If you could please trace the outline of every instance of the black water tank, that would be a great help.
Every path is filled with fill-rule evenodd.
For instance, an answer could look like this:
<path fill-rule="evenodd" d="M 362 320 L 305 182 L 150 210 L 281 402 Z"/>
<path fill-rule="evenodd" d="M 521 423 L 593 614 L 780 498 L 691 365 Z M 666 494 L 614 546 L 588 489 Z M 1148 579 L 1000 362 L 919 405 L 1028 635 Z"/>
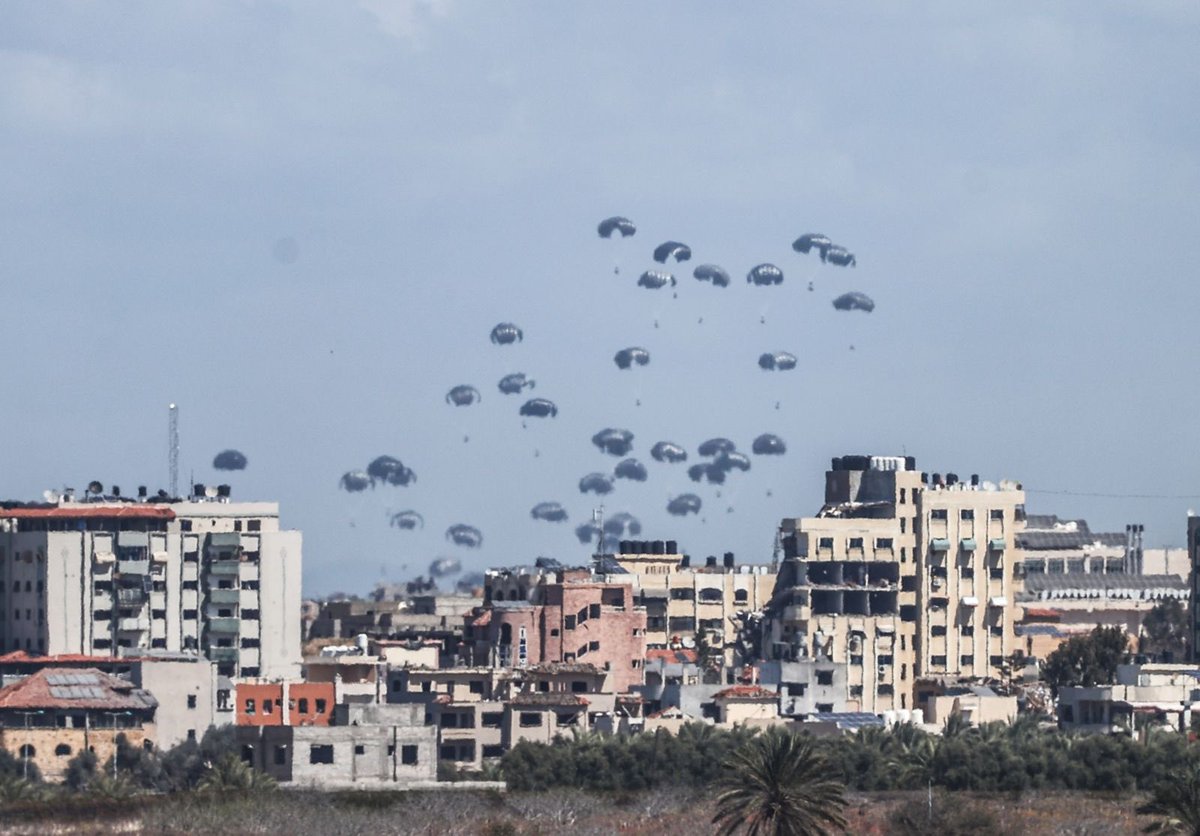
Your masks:
<path fill-rule="evenodd" d="M 626 540 L 621 540 L 618 545 L 619 553 L 624 554 L 630 554 L 630 541 Z"/>
<path fill-rule="evenodd" d="M 725 552 L 724 555 L 724 567 L 728 569 L 733 568 L 735 564 L 735 557 L 733 552 Z"/>
<path fill-rule="evenodd" d="M 932 484 L 935 486 L 942 486 L 943 482 L 941 474 L 936 472 L 932 474 Z"/>
<path fill-rule="evenodd" d="M 655 555 L 663 555 L 666 553 L 665 542 L 661 540 L 655 540 L 652 545 L 652 553 Z"/>
<path fill-rule="evenodd" d="M 143 485 L 137 487 L 137 495 L 139 498 L 143 498 L 147 497 L 147 487 Z"/>
<path fill-rule="evenodd" d="M 911 471 L 916 471 L 916 460 L 914 456 L 905 456 L 905 469 Z"/>
<path fill-rule="evenodd" d="M 193 486 L 193 497 L 202 497 L 205 495 L 206 485 L 198 483 Z"/>
<path fill-rule="evenodd" d="M 839 457 L 833 457 L 831 463 L 831 470 L 836 471 L 842 470 L 842 459 Z"/>
<path fill-rule="evenodd" d="M 970 477 L 970 484 L 973 486 L 978 486 L 980 481 L 978 474 L 972 474 Z"/>
<path fill-rule="evenodd" d="M 678 554 L 678 546 L 677 541 L 671 540 L 666 540 L 666 552 L 669 554 Z"/>
<path fill-rule="evenodd" d="M 222 484 L 217 487 L 218 496 L 224 498 L 229 498 L 231 494 L 231 486 L 227 484 Z"/>
<path fill-rule="evenodd" d="M 690 568 L 690 555 L 684 554 L 681 559 L 680 566 L 683 568 Z"/>
<path fill-rule="evenodd" d="M 922 472 L 921 475 L 920 480 L 922 484 L 929 484 L 929 474 L 926 472 Z"/>
<path fill-rule="evenodd" d="M 717 565 L 717 557 L 711 555 L 706 558 L 706 567 L 711 568 L 715 568 Z"/>
<path fill-rule="evenodd" d="M 951 473 L 946 473 L 946 484 L 949 486 L 958 483 L 958 478 L 957 474 Z"/>
<path fill-rule="evenodd" d="M 113 485 L 111 488 L 111 492 L 112 496 L 117 497 L 121 497 L 121 491 L 119 486 Z"/>

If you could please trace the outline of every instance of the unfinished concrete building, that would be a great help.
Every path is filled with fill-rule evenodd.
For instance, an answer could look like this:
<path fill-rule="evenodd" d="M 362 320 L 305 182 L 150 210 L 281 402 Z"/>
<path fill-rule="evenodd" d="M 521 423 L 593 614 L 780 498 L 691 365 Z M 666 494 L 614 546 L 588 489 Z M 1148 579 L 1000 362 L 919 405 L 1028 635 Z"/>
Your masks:
<path fill-rule="evenodd" d="M 834 459 L 826 478 L 825 504 L 815 517 L 784 519 L 779 532 L 785 555 L 764 624 L 763 653 L 766 658 L 787 661 L 810 659 L 847 665 L 845 704 L 851 709 L 875 713 L 914 708 L 912 683 L 917 676 L 932 673 L 982 677 L 999 674 L 1005 656 L 1016 651 L 1012 604 L 1018 579 L 1013 536 L 1021 524 L 1023 493 L 1012 483 L 993 485 L 972 477 L 966 484 L 953 475 L 921 474 L 912 457 L 847 456 Z"/>

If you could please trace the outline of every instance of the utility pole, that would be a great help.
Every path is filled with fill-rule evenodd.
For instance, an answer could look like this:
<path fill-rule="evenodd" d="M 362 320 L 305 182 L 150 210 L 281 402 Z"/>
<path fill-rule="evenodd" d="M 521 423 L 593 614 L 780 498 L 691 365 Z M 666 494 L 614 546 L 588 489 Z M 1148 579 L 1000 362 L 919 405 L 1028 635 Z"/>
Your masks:
<path fill-rule="evenodd" d="M 176 403 L 169 403 L 168 443 L 169 489 L 171 498 L 178 496 L 178 466 L 179 452 L 178 409 Z"/>

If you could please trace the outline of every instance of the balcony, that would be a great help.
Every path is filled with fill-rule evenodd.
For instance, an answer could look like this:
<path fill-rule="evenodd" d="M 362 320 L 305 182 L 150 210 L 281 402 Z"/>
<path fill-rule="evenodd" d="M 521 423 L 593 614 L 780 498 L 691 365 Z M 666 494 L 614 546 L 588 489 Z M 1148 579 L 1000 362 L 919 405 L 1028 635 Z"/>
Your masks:
<path fill-rule="evenodd" d="M 216 617 L 208 619 L 208 627 L 211 632 L 226 633 L 239 633 L 240 621 L 237 617 Z"/>
<path fill-rule="evenodd" d="M 132 560 L 119 560 L 117 564 L 118 571 L 122 574 L 131 575 L 147 575 L 150 571 L 150 561 L 147 559 L 136 559 Z"/>
<path fill-rule="evenodd" d="M 207 652 L 207 655 L 210 660 L 216 662 L 236 662 L 238 659 L 238 652 L 237 648 L 231 647 L 210 647 Z"/>
<path fill-rule="evenodd" d="M 240 565 L 239 561 L 233 560 L 225 561 L 213 561 L 209 563 L 207 568 L 210 575 L 231 576 L 237 576 L 239 571 Z"/>
<path fill-rule="evenodd" d="M 144 616 L 137 616 L 135 617 L 123 617 L 118 619 L 117 628 L 118 632 L 141 632 L 149 629 L 149 619 Z"/>
<path fill-rule="evenodd" d="M 215 604 L 229 604 L 236 605 L 240 603 L 241 593 L 240 589 L 210 589 L 208 596 L 208 602 Z"/>
<path fill-rule="evenodd" d="M 120 588 L 116 589 L 118 605 L 124 607 L 140 607 L 144 605 L 148 598 L 148 593 L 142 588 L 133 587 L 131 588 Z"/>

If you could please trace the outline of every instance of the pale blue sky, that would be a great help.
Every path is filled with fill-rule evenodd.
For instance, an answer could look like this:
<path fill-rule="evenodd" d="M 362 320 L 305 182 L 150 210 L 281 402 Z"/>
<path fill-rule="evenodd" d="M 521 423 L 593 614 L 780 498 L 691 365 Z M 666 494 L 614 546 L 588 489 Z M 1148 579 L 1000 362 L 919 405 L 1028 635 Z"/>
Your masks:
<path fill-rule="evenodd" d="M 0 368 L 0 495 L 34 499 L 50 486 L 166 484 L 166 403 L 180 403 L 184 474 L 212 483 L 211 457 L 224 446 L 244 450 L 251 466 L 231 479 L 236 497 L 280 500 L 286 524 L 305 531 L 306 591 L 364 590 L 381 575 L 410 577 L 442 553 L 461 557 L 468 568 L 523 562 L 542 554 L 580 563 L 587 555 L 572 533 L 596 503 L 575 489 L 581 475 L 616 464 L 589 444 L 603 426 L 629 427 L 652 478 L 606 497 L 606 509 L 638 515 L 648 537 L 676 539 L 694 555 L 728 551 L 767 560 L 778 518 L 815 512 L 831 455 L 909 452 L 924 469 L 1023 481 L 1031 510 L 1088 516 L 1095 529 L 1144 522 L 1149 544 L 1180 544 L 1196 498 L 1198 305 L 1200 10 L 1194 3 L 863 3 L 726 4 L 410 2 L 51 3 L 40 0 L 0 8 L 0 228 L 8 360 Z M 743 450 L 762 431 L 785 437 L 790 454 L 732 475 L 720 493 L 648 458 L 652 442 L 730 436 Z M 337 489 L 340 474 L 392 453 L 419 473 L 417 485 L 352 496 Z M 678 295 L 635 287 L 654 245 L 670 237 L 689 242 L 696 256 L 679 270 Z M 517 398 L 500 396 L 497 379 L 524 370 L 561 413 L 522 430 Z M 823 231 L 858 254 L 857 269 L 826 267 L 790 251 L 792 239 Z M 872 315 L 835 313 L 829 300 L 848 289 L 868 292 L 879 305 Z M 483 529 L 482 551 L 453 550 L 442 534 L 455 521 Z M 594 225 L 617 212 L 639 224 L 636 238 L 602 242 Z M 688 490 L 705 498 L 704 519 L 668 517 L 666 500 Z M 691 267 L 710 260 L 728 268 L 735 283 L 721 290 L 691 280 Z M 765 260 L 785 270 L 782 287 L 747 287 L 745 271 Z M 611 355 L 630 344 L 651 350 L 650 366 L 619 373 Z M 764 350 L 796 353 L 796 371 L 764 374 L 755 359 Z M 525 343 L 498 349 L 487 334 L 502 319 L 524 327 Z M 532 521 L 528 509 L 551 499 L 569 508 L 569 525 Z M 390 530 L 386 512 L 414 508 L 426 516 L 423 532 Z M 457 383 L 477 385 L 484 402 L 456 410 L 442 398 Z M 272 258 L 274 242 L 290 235 L 300 247 L 293 265 Z M 1169 498 L 1113 498 L 1038 494 L 1038 489 Z"/>

